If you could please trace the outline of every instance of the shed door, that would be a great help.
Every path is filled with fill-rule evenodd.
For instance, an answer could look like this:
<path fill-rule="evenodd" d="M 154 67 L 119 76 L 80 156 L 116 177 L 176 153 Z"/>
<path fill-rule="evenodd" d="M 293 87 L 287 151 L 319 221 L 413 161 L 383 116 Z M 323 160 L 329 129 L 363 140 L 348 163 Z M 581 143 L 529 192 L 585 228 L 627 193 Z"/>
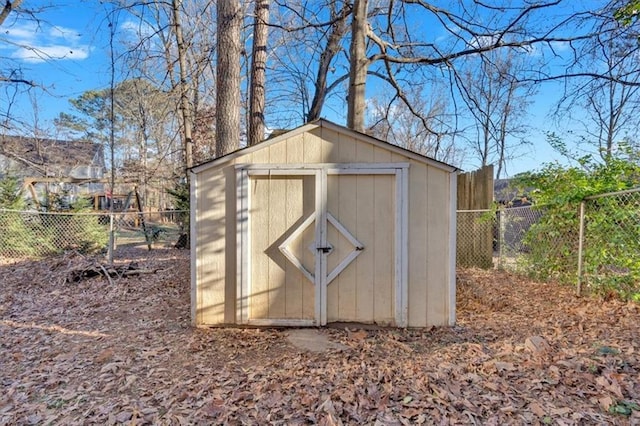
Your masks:
<path fill-rule="evenodd" d="M 336 174 L 328 176 L 327 201 L 327 214 L 358 239 L 361 250 L 348 240 L 330 220 L 327 224 L 327 241 L 336 247 L 327 258 L 327 268 L 329 272 L 335 269 L 340 262 L 354 253 L 360 254 L 340 274 L 327 281 L 326 298 L 327 322 L 348 321 L 369 323 L 373 322 L 383 325 L 395 325 L 395 233 L 395 175 Z"/>
<path fill-rule="evenodd" d="M 246 322 L 271 324 L 310 325 L 317 324 L 316 301 L 318 300 L 317 289 L 314 280 L 316 265 L 315 251 L 308 249 L 313 246 L 318 232 L 316 224 L 316 175 L 257 175 L 249 176 L 249 221 L 248 225 L 249 243 L 249 285 L 246 296 Z M 296 264 L 286 257 L 290 253 L 295 253 Z"/>
<path fill-rule="evenodd" d="M 316 169 L 257 168 L 239 171 L 239 229 L 241 248 L 239 252 L 239 322 L 272 325 L 323 325 L 329 322 L 344 321 L 404 325 L 406 319 L 406 269 L 402 267 L 406 241 L 402 238 L 407 207 L 399 195 L 406 179 L 405 168 L 346 168 L 324 167 Z"/>

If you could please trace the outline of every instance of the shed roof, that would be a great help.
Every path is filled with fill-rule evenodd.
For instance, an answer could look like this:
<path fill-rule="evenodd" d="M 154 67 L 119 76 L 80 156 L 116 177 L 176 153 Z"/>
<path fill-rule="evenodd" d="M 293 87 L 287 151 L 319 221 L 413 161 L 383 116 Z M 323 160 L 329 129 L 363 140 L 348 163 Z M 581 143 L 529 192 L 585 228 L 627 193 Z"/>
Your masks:
<path fill-rule="evenodd" d="M 415 160 L 450 172 L 454 172 L 458 170 L 455 166 L 434 159 L 368 135 L 334 123 L 325 119 L 318 119 L 303 125 L 297 128 L 281 134 L 275 137 L 269 138 L 256 145 L 245 147 L 225 155 L 194 166 L 191 170 L 196 173 L 212 168 L 218 167 L 242 155 L 245 155 L 268 147 L 294 136 L 320 128 L 326 128 L 339 133 L 345 134 L 376 146 L 408 157 Z"/>

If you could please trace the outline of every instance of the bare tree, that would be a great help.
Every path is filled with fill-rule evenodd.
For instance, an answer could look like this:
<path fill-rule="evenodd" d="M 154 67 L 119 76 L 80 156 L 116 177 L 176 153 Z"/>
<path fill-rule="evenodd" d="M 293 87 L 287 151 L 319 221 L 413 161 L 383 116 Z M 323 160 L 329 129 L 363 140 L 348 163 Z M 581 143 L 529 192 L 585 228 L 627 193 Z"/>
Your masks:
<path fill-rule="evenodd" d="M 566 93 L 558 103 L 555 111 L 559 120 L 570 121 L 578 125 L 578 130 L 574 132 L 588 149 L 595 147 L 599 156 L 605 161 L 616 154 L 616 145 L 624 139 L 631 140 L 635 139 L 640 122 L 640 59 L 637 54 L 628 55 L 635 50 L 640 33 L 632 26 L 626 27 L 615 21 L 607 21 L 607 30 L 601 30 L 591 43 L 586 44 L 582 57 L 585 68 L 598 69 L 605 78 L 594 78 L 590 77 L 572 80 L 568 82 Z"/>
<path fill-rule="evenodd" d="M 516 4 L 507 1 L 491 2 L 430 2 L 419 0 L 405 0 L 388 3 L 360 0 L 353 2 L 350 34 L 329 31 L 338 27 L 326 4 L 324 15 L 314 6 L 302 2 L 296 8 L 288 2 L 280 4 L 281 8 L 286 7 L 298 24 L 286 26 L 287 33 L 306 34 L 291 37 L 291 41 L 321 56 L 318 52 L 347 52 L 344 45 L 350 40 L 349 54 L 331 56 L 330 65 L 320 61 L 312 62 L 318 69 L 349 70 L 332 78 L 339 83 L 348 74 L 351 80 L 346 88 L 328 84 L 321 77 L 312 81 L 318 86 L 300 83 L 310 79 L 310 73 L 294 64 L 286 65 L 296 83 L 288 86 L 301 99 L 309 99 L 313 93 L 325 94 L 327 88 L 347 92 L 347 124 L 362 131 L 366 113 L 365 88 L 369 79 L 376 77 L 395 91 L 394 102 L 401 102 L 438 141 L 446 138 L 415 101 L 414 88 L 423 86 L 422 96 L 430 96 L 430 81 L 450 82 L 454 107 L 474 106 L 472 83 L 478 81 L 479 71 L 474 79 L 465 78 L 469 62 L 483 63 L 490 78 L 502 85 L 503 98 L 486 107 L 501 110 L 486 114 L 475 111 L 478 118 L 484 118 L 481 148 L 479 154 L 483 161 L 498 161 L 498 173 L 503 173 L 506 162 L 515 155 L 513 148 L 521 142 L 522 123 L 516 119 L 525 113 L 531 85 L 542 81 L 581 77 L 596 78 L 602 81 L 614 80 L 626 86 L 635 86 L 636 82 L 628 75 L 611 76 L 604 72 L 575 68 L 581 56 L 580 46 L 600 34 L 611 34 L 611 30 L 603 27 L 594 29 L 594 22 L 610 22 L 614 17 L 603 9 L 604 2 L 598 5 L 572 4 L 571 8 L 562 6 L 563 0 Z M 314 36 L 311 43 L 304 43 L 314 30 L 327 39 L 329 34 L 339 34 L 332 50 L 317 49 L 330 44 L 319 44 Z M 517 69 L 497 71 L 496 58 L 512 56 L 512 63 L 520 64 Z M 312 117 L 320 116 L 324 101 L 316 105 Z M 458 122 L 454 130 L 459 133 L 468 123 Z M 333 105 L 339 115 L 341 106 L 339 102 Z"/>
<path fill-rule="evenodd" d="M 125 52 L 126 64 L 134 77 L 146 79 L 154 86 L 164 90 L 169 94 L 167 100 L 172 103 L 175 115 L 180 121 L 180 134 L 182 142 L 182 155 L 176 159 L 176 174 L 184 176 L 185 167 L 194 163 L 194 152 L 198 152 L 200 161 L 207 160 L 213 156 L 215 140 L 213 137 L 196 137 L 195 126 L 197 120 L 199 135 L 203 135 L 205 117 L 210 120 L 208 124 L 213 129 L 215 120 L 211 119 L 211 113 L 214 109 L 215 99 L 215 70 L 214 62 L 215 42 L 215 10 L 209 0 L 188 1 L 174 0 L 163 2 L 140 2 L 132 0 L 127 2 L 119 2 L 129 16 L 126 28 L 126 35 L 121 41 Z"/>
<path fill-rule="evenodd" d="M 369 60 L 366 55 L 366 45 L 368 0 L 354 0 L 354 7 L 352 17 L 350 55 L 349 88 L 347 101 L 348 105 L 347 118 L 347 126 L 359 132 L 364 132 L 365 102 L 365 89 Z"/>
<path fill-rule="evenodd" d="M 249 145 L 254 145 L 263 140 L 265 129 L 265 122 L 264 113 L 265 105 L 267 46 L 268 36 L 268 28 L 270 0 L 255 0 L 255 11 L 252 52 L 251 78 L 250 85 L 250 95 L 249 128 L 248 141 Z"/>
<path fill-rule="evenodd" d="M 381 139 L 410 150 L 460 167 L 465 155 L 465 147 L 456 145 L 456 133 L 454 128 L 455 122 L 452 118 L 456 115 L 450 108 L 448 93 L 444 88 L 432 90 L 432 97 L 424 98 L 419 90 L 414 89 L 412 94 L 406 94 L 411 99 L 414 109 L 429 120 L 429 129 L 436 129 L 437 133 L 431 132 L 424 128 L 423 122 L 403 103 L 399 102 L 394 93 L 390 96 L 378 95 L 369 102 L 370 113 L 369 123 L 365 132 Z"/>
<path fill-rule="evenodd" d="M 274 16 L 270 23 L 270 59 L 268 69 L 269 91 L 266 102 L 277 107 L 278 114 L 269 115 L 270 122 L 277 127 L 283 128 L 314 120 L 320 117 L 327 108 L 327 101 L 332 99 L 338 102 L 335 112 L 342 116 L 344 111 L 344 96 L 340 93 L 341 83 L 348 81 L 348 68 L 343 60 L 347 56 L 339 54 L 345 52 L 344 40 L 349 31 L 349 19 L 352 9 L 351 1 L 339 1 L 309 2 L 297 0 L 275 0 L 272 12 Z"/>
<path fill-rule="evenodd" d="M 216 156 L 222 156 L 238 148 L 240 143 L 240 105 L 241 93 L 240 88 L 241 74 L 241 29 L 243 18 L 239 0 L 218 0 L 217 5 L 217 50 L 218 54 L 217 58 L 216 138 Z"/>
<path fill-rule="evenodd" d="M 176 40 L 180 80 L 179 79 L 180 109 L 182 117 L 183 138 L 185 161 L 186 170 L 193 166 L 193 161 L 192 125 L 192 117 L 188 94 L 189 86 L 187 79 L 187 51 L 182 30 L 180 6 L 183 0 L 172 0 L 171 4 L 173 21 L 174 33 Z M 189 175 L 188 170 L 184 175 L 188 181 Z"/>
<path fill-rule="evenodd" d="M 331 12 L 330 16 L 329 27 L 327 32 L 326 43 L 319 57 L 318 69 L 315 80 L 313 98 L 307 116 L 307 121 L 311 121 L 319 118 L 328 92 L 340 82 L 341 78 L 336 79 L 330 86 L 328 82 L 328 76 L 334 57 L 342 50 L 341 43 L 348 30 L 347 19 L 352 10 L 352 5 L 348 2 L 343 3 L 339 9 L 336 7 L 336 3 L 332 2 L 329 6 Z"/>
<path fill-rule="evenodd" d="M 522 119 L 526 114 L 531 98 L 536 93 L 536 86 L 530 83 L 519 82 L 516 77 L 527 64 L 514 50 L 495 50 L 480 56 L 468 58 L 465 70 L 458 74 L 456 81 L 461 97 L 467 106 L 474 123 L 466 133 L 466 138 L 470 139 L 473 152 L 483 168 L 489 164 L 496 164 L 496 178 L 500 178 L 504 173 L 507 162 L 517 154 L 517 148 L 527 141 L 524 138 L 528 129 Z"/>

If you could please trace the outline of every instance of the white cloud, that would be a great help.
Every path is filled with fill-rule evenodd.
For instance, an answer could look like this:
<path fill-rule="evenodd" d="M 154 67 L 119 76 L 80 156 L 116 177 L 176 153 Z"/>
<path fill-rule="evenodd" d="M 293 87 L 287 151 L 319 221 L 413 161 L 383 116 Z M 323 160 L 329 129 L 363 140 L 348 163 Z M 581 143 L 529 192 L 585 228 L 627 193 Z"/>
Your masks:
<path fill-rule="evenodd" d="M 10 56 L 15 59 L 33 63 L 55 60 L 82 60 L 88 58 L 91 50 L 87 44 L 83 44 L 81 36 L 75 29 L 57 26 L 39 26 L 31 22 L 19 22 L 6 30 L 4 36 L 4 49 L 11 51 Z"/>
<path fill-rule="evenodd" d="M 15 28 L 17 27 L 12 27 L 5 31 L 6 36 L 11 40 L 22 42 L 28 42 L 33 41 L 36 37 L 35 30 L 35 26 L 25 25 L 26 26 Z"/>
<path fill-rule="evenodd" d="M 59 26 L 53 26 L 48 29 L 48 36 L 55 38 L 62 38 L 66 40 L 74 40 L 80 37 L 79 36 L 78 31 L 73 29 Z"/>
<path fill-rule="evenodd" d="M 49 45 L 47 46 L 40 46 L 28 48 L 21 47 L 14 51 L 12 55 L 13 58 L 24 60 L 26 62 L 36 63 L 48 60 L 59 60 L 70 59 L 79 60 L 86 59 L 89 55 L 90 50 L 88 46 L 84 45 L 73 47 L 66 45 Z"/>
<path fill-rule="evenodd" d="M 150 37 L 154 35 L 155 31 L 153 27 L 143 22 L 138 22 L 130 20 L 127 20 L 120 25 L 120 30 L 124 33 L 125 37 L 129 37 L 135 39 L 141 39 Z"/>

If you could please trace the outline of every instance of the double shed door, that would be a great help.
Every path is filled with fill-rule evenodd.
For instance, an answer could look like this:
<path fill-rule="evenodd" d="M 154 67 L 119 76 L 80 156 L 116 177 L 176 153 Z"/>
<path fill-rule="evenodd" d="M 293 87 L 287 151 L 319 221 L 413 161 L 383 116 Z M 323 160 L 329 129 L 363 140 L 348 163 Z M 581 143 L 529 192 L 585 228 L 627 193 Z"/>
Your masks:
<path fill-rule="evenodd" d="M 239 253 L 238 322 L 259 325 L 323 325 L 329 322 L 360 322 L 402 326 L 406 324 L 406 202 L 401 193 L 406 191 L 407 163 L 391 165 L 361 164 L 344 167 L 337 165 L 292 168 L 272 166 L 246 166 L 238 168 Z"/>

